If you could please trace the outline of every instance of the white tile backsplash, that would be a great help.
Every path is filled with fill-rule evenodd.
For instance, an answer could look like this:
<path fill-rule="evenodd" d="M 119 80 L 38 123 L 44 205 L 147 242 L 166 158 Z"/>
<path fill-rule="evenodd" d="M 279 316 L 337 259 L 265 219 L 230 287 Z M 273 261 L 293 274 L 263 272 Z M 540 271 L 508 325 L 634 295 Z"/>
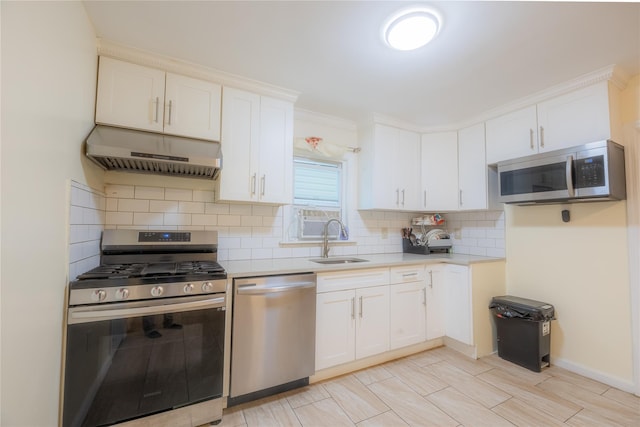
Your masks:
<path fill-rule="evenodd" d="M 71 180 L 69 219 L 69 279 L 74 280 L 78 275 L 99 265 L 100 245 L 101 234 L 105 223 L 105 210 L 107 205 L 105 194 Z"/>
<path fill-rule="evenodd" d="M 320 256 L 320 243 L 315 243 L 299 246 L 282 246 L 283 234 L 283 212 L 286 207 L 253 204 L 215 203 L 213 191 L 143 186 L 107 185 L 103 193 L 72 182 L 70 216 L 70 278 L 98 265 L 101 232 L 105 228 L 176 230 L 216 230 L 219 234 L 218 260 L 259 259 Z M 352 245 L 332 245 L 331 255 L 358 255 L 402 252 L 401 228 L 409 226 L 412 218 L 420 214 L 398 212 L 349 210 L 348 217 L 350 240 L 357 242 Z M 454 253 L 504 257 L 505 250 L 504 213 L 500 211 L 444 213 L 446 223 L 442 227 L 452 234 Z"/>

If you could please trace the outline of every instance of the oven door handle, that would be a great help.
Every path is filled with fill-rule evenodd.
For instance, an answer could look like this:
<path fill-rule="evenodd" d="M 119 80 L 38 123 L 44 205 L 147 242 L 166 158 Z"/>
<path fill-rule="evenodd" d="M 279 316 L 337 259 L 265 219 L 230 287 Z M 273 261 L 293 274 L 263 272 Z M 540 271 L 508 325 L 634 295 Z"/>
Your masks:
<path fill-rule="evenodd" d="M 161 314 L 181 312 L 207 308 L 216 308 L 225 307 L 225 296 L 220 297 L 182 303 L 163 304 L 161 305 L 136 307 L 131 308 L 99 309 L 73 308 L 69 309 L 68 324 L 86 323 L 91 322 L 108 320 Z"/>

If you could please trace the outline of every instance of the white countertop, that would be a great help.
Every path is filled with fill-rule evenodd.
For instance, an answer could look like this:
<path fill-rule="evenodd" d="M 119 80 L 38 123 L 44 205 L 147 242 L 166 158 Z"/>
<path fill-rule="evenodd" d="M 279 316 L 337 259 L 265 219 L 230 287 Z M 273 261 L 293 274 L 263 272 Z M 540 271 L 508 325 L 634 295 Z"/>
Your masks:
<path fill-rule="evenodd" d="M 294 258 L 223 261 L 219 262 L 227 272 L 229 278 L 310 272 L 323 272 L 396 266 L 401 265 L 437 263 L 442 262 L 451 264 L 468 265 L 475 263 L 503 261 L 504 258 L 489 257 L 458 254 L 442 254 L 422 255 L 399 253 L 385 254 L 356 255 L 352 257 L 368 260 L 364 262 L 337 264 L 321 264 L 310 261 L 310 258 Z"/>

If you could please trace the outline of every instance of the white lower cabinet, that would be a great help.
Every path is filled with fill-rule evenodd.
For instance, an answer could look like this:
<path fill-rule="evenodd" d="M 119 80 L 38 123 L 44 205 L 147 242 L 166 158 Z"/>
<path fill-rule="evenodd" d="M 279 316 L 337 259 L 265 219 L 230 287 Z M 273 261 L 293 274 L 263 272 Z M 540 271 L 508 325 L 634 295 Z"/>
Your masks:
<path fill-rule="evenodd" d="M 473 345 L 472 308 L 470 279 L 469 274 L 469 267 L 457 265 L 446 265 L 445 270 L 445 274 L 444 311 L 445 335 L 464 344 Z"/>
<path fill-rule="evenodd" d="M 426 339 L 430 340 L 443 337 L 445 334 L 445 293 L 446 289 L 445 264 L 430 264 L 426 266 L 426 284 L 425 288 L 426 310 Z"/>
<path fill-rule="evenodd" d="M 425 266 L 394 267 L 390 269 L 390 278 L 391 282 L 389 296 L 390 349 L 393 350 L 425 341 L 425 317 L 426 313 L 425 274 Z"/>
<path fill-rule="evenodd" d="M 389 268 L 373 269 L 318 274 L 316 317 L 316 371 L 388 351 L 389 345 Z"/>

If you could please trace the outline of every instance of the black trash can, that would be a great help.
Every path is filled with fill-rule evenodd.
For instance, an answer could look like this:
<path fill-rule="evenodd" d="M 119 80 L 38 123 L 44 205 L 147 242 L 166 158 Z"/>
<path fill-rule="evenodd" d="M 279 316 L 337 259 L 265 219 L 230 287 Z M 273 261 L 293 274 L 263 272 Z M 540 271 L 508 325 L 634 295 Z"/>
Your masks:
<path fill-rule="evenodd" d="M 543 367 L 549 366 L 550 360 L 550 321 L 554 319 L 554 306 L 543 302 L 508 295 L 493 297 L 489 307 L 496 322 L 498 355 L 504 359 L 536 372 L 540 372 Z"/>

